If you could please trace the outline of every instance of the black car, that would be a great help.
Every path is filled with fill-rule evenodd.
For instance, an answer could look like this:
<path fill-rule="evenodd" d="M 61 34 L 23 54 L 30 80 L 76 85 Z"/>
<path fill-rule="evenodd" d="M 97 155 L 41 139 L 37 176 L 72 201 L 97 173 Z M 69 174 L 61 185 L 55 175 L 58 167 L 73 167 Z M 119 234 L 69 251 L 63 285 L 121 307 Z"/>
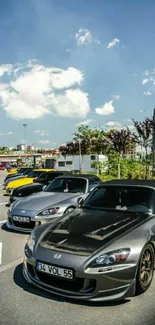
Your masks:
<path fill-rule="evenodd" d="M 11 195 L 10 194 L 9 203 L 11 204 L 16 200 L 30 195 L 34 193 L 36 193 L 42 191 L 44 188 L 46 186 L 57 177 L 63 175 L 71 175 L 72 173 L 68 171 L 51 171 L 49 172 L 43 172 L 39 177 L 35 179 L 33 184 L 24 185 L 14 189 Z"/>

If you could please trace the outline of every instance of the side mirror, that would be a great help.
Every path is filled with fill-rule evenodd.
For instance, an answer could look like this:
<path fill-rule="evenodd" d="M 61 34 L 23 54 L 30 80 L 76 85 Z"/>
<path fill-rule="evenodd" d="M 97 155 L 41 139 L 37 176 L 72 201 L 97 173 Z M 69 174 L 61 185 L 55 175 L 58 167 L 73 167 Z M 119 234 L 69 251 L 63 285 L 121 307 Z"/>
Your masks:
<path fill-rule="evenodd" d="M 78 207 L 81 208 L 84 202 L 84 200 L 81 196 L 81 198 L 78 198 L 77 203 L 78 203 Z"/>
<path fill-rule="evenodd" d="M 43 192 L 47 187 L 47 185 L 44 185 L 43 188 Z"/>

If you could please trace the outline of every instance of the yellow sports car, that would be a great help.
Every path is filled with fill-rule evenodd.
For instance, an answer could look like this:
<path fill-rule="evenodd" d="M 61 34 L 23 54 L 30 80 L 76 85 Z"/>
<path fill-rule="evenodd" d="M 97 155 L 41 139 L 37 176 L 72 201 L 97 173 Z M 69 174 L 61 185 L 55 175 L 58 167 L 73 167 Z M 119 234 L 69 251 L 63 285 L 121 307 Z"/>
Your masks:
<path fill-rule="evenodd" d="M 13 168 L 11 169 L 10 169 L 9 173 L 8 171 L 6 175 L 10 175 L 16 173 L 17 173 L 17 168 Z"/>
<path fill-rule="evenodd" d="M 27 166 L 21 166 L 21 167 L 9 169 L 11 170 L 8 172 L 7 172 L 6 176 L 14 174 L 19 173 L 23 171 L 25 171 L 23 170 L 29 167 Z"/>
<path fill-rule="evenodd" d="M 53 171 L 55 171 L 55 169 L 49 169 L 41 168 L 37 168 L 39 169 L 35 169 L 30 172 L 27 177 L 24 177 L 16 180 L 10 181 L 6 187 L 6 190 L 5 195 L 10 195 L 10 194 L 12 190 L 21 186 L 22 186 L 33 183 L 34 179 L 38 177 L 38 176 L 44 172 Z"/>

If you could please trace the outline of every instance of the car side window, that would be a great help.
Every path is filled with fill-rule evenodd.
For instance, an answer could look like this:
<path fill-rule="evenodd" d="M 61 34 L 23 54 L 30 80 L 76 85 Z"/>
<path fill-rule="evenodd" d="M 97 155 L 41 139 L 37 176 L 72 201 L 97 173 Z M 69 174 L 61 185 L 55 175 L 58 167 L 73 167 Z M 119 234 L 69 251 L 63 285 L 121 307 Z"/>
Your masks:
<path fill-rule="evenodd" d="M 99 182 L 94 183 L 96 182 L 89 184 L 88 191 L 89 192 L 91 192 L 95 187 L 99 185 Z"/>

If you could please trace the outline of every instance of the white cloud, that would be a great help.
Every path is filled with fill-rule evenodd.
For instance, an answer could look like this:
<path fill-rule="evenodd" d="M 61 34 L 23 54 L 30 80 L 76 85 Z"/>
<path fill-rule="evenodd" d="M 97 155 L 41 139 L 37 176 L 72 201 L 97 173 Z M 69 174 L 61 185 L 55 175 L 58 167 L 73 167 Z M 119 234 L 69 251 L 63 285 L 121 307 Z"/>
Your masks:
<path fill-rule="evenodd" d="M 43 144 L 49 144 L 51 142 L 48 140 L 38 140 L 38 143 Z"/>
<path fill-rule="evenodd" d="M 110 129 L 116 129 L 118 130 L 125 129 L 127 126 L 131 131 L 135 129 L 133 125 L 124 125 L 119 122 L 115 121 L 110 121 L 106 123 L 105 126 Z"/>
<path fill-rule="evenodd" d="M 50 134 L 44 130 L 35 130 L 34 133 L 39 134 L 41 136 L 48 136 Z"/>
<path fill-rule="evenodd" d="M 110 121 L 106 123 L 105 126 L 111 128 L 122 128 L 122 124 L 116 121 Z"/>
<path fill-rule="evenodd" d="M 148 92 L 144 92 L 143 95 L 149 96 L 153 94 L 149 91 Z"/>
<path fill-rule="evenodd" d="M 115 38 L 110 42 L 109 42 L 107 46 L 108 50 L 110 48 L 116 47 L 115 46 L 120 43 L 120 40 L 116 38 Z"/>
<path fill-rule="evenodd" d="M 0 133 L 0 136 L 8 136 L 13 134 L 13 132 L 10 132 L 6 133 Z"/>
<path fill-rule="evenodd" d="M 92 44 L 90 43 L 95 43 L 100 44 L 99 40 L 98 40 L 94 38 L 93 37 L 91 32 L 87 29 L 81 28 L 81 30 L 80 28 L 76 34 L 75 33 L 75 38 L 77 42 L 77 44 L 78 46 Z"/>
<path fill-rule="evenodd" d="M 88 94 L 84 92 L 79 88 L 75 89 L 73 87 L 80 87 L 84 78 L 83 73 L 78 69 L 71 67 L 65 70 L 52 67 L 46 67 L 37 63 L 36 60 L 30 60 L 25 66 L 20 64 L 13 65 L 7 69 L 0 65 L 0 71 L 2 77 L 6 72 L 9 80 L 8 84 L 0 84 L 0 100 L 2 107 L 7 114 L 13 118 L 18 120 L 23 119 L 33 119 L 40 118 L 47 114 L 53 114 L 61 116 L 85 118 L 90 110 L 88 98 Z"/>
<path fill-rule="evenodd" d="M 82 92 L 81 90 L 77 89 L 68 89 L 62 94 L 58 94 L 54 96 L 49 96 L 49 102 L 52 107 L 53 107 L 53 111 L 57 116 L 66 117 L 71 117 L 76 118 L 80 117 L 81 118 L 85 118 L 89 112 L 90 111 L 88 98 L 88 94 Z"/>
<path fill-rule="evenodd" d="M 102 107 L 98 108 L 95 108 L 96 113 L 100 115 L 109 115 L 115 112 L 115 109 L 113 105 L 113 101 L 112 101 L 105 103 Z"/>
<path fill-rule="evenodd" d="M 112 95 L 113 100 L 119 100 L 120 96 L 121 95 Z"/>
<path fill-rule="evenodd" d="M 142 84 L 144 85 L 150 81 L 148 80 L 150 79 L 146 78 L 142 80 Z"/>
<path fill-rule="evenodd" d="M 4 75 L 6 73 L 10 74 L 12 70 L 12 65 L 10 64 L 3 64 L 5 65 L 1 65 L 0 68 L 0 77 Z"/>
<path fill-rule="evenodd" d="M 87 120 L 80 122 L 74 125 L 77 126 L 84 125 L 88 125 L 96 121 L 92 119 L 87 119 Z"/>

